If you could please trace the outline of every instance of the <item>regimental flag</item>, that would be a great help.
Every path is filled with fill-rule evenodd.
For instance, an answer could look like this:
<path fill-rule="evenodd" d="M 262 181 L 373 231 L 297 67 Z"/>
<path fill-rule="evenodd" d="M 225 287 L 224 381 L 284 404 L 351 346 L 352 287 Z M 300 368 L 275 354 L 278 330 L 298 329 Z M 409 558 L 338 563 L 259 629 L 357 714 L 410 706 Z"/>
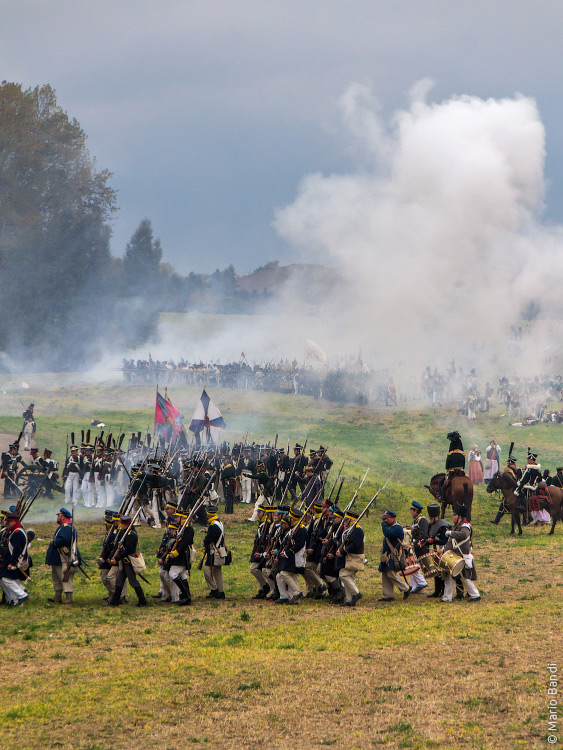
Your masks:
<path fill-rule="evenodd" d="M 168 397 L 162 397 L 157 388 L 156 397 L 154 434 L 163 438 L 167 441 L 173 436 L 178 436 L 183 426 L 183 416 L 179 410 L 173 406 Z"/>
<path fill-rule="evenodd" d="M 217 406 L 213 403 L 204 389 L 194 412 L 189 428 L 189 430 L 195 433 L 196 443 L 198 446 L 201 442 L 208 443 L 218 444 L 221 435 L 221 431 L 226 428 L 226 424 Z"/>

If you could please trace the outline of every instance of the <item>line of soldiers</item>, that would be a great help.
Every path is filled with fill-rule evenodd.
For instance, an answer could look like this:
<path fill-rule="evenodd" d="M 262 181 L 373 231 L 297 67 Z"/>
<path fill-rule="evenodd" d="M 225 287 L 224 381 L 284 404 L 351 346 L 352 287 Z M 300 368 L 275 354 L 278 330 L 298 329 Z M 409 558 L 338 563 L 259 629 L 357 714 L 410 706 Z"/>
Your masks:
<path fill-rule="evenodd" d="M 118 606 L 127 595 L 127 583 L 137 594 L 139 606 L 147 605 L 139 580 L 145 567 L 137 546 L 136 524 L 143 519 L 155 526 L 164 520 L 165 531 L 157 552 L 161 587 L 156 598 L 184 605 L 191 603 L 188 575 L 196 556 L 192 523 L 197 519 L 206 526 L 204 542 L 205 553 L 198 567 L 203 568 L 210 598 L 225 598 L 222 568 L 230 563 L 222 522 L 218 519 L 218 487 L 222 484 L 226 511 L 230 504 L 228 488 L 237 479 L 244 503 L 252 503 L 253 487 L 244 486 L 247 479 L 258 484 L 258 496 L 254 510 L 260 521 L 250 558 L 250 572 L 261 586 L 255 598 L 296 605 L 303 595 L 299 585 L 299 575 L 305 580 L 305 596 L 354 607 L 361 597 L 355 575 L 364 568 L 364 532 L 359 523 L 363 517 L 350 506 L 343 510 L 338 505 L 342 481 L 333 501 L 338 476 L 326 501 L 323 490 L 332 464 L 323 446 L 306 457 L 304 445 L 295 444 L 291 460 L 283 449 L 238 445 L 234 451 L 202 450 L 190 456 L 187 451 L 165 452 L 157 459 L 145 451 L 145 458 L 131 468 L 131 482 L 119 511 L 105 510 L 106 533 L 98 562 L 109 605 Z M 428 506 L 428 518 L 423 517 L 423 506 L 414 501 L 411 506 L 412 526 L 405 530 L 397 521 L 395 512 L 389 508 L 382 517 L 383 544 L 379 568 L 382 575 L 383 602 L 393 599 L 395 586 L 406 597 L 427 587 L 426 578 L 435 577 L 434 597 L 451 602 L 455 580 L 461 599 L 464 587 L 471 601 L 481 598 L 473 582 L 476 576 L 472 553 L 472 532 L 466 507 L 454 507 L 453 526 L 439 517 L 439 505 Z M 72 601 L 74 572 L 82 567 L 71 512 L 62 507 L 57 516 L 58 527 L 45 560 L 53 569 L 54 601 Z M 0 580 L 14 562 L 12 551 L 2 556 Z M 11 516 L 4 535 L 9 547 L 12 542 Z M 160 492 L 157 509 L 148 504 Z M 176 460 L 180 464 L 172 474 L 171 468 Z M 148 502 L 141 500 L 146 487 Z"/>

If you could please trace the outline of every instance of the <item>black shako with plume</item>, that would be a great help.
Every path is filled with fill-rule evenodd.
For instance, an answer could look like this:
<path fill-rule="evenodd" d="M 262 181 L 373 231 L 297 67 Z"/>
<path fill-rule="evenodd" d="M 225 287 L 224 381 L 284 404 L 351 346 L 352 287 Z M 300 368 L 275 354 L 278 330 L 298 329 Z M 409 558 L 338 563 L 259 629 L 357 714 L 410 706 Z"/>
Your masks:
<path fill-rule="evenodd" d="M 446 470 L 448 471 L 456 469 L 465 469 L 465 455 L 460 435 L 457 431 L 453 431 L 447 434 L 447 437 L 450 442 L 449 451 L 446 460 Z"/>

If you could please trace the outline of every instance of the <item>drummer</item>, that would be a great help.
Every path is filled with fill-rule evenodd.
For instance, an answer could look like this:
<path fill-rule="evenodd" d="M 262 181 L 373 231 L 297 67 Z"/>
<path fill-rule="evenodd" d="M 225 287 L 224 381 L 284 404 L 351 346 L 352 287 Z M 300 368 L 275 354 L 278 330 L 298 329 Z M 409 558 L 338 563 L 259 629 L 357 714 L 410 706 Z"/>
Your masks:
<path fill-rule="evenodd" d="M 428 519 L 423 514 L 424 506 L 416 501 L 412 501 L 411 506 L 409 509 L 412 519 L 411 530 L 414 552 L 417 558 L 429 551 L 427 542 L 429 525 Z M 428 585 L 421 571 L 411 574 L 410 578 L 411 586 L 411 593 L 415 594 L 424 590 Z"/>
<path fill-rule="evenodd" d="M 472 528 L 466 518 L 469 509 L 462 505 L 454 505 L 453 514 L 454 530 L 446 530 L 445 534 L 448 539 L 443 552 L 451 551 L 465 560 L 465 566 L 461 574 L 462 581 L 468 595 L 469 601 L 480 601 L 481 595 L 473 582 L 477 577 L 471 548 Z M 454 579 L 449 572 L 445 580 L 442 602 L 452 602 L 455 583 Z"/>
<path fill-rule="evenodd" d="M 431 544 L 437 552 L 441 552 L 447 540 L 445 532 L 453 527 L 450 523 L 444 519 L 440 519 L 440 506 L 437 504 L 431 504 L 427 506 L 427 511 L 429 518 L 429 524 L 428 535 L 425 545 L 418 556 L 422 556 L 426 552 L 430 551 Z M 431 598 L 441 598 L 444 593 L 444 580 L 445 574 L 439 574 L 434 577 L 434 593 L 427 595 Z"/>

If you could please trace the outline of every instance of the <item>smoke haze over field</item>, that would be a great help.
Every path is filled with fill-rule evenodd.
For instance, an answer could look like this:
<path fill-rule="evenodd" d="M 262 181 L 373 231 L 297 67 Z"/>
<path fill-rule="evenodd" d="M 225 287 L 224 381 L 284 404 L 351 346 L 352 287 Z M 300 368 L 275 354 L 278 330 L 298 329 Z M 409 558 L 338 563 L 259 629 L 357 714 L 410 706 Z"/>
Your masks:
<path fill-rule="evenodd" d="M 437 103 L 428 101 L 431 83 L 423 80 L 412 88 L 410 106 L 384 122 L 371 89 L 355 83 L 345 91 L 340 103 L 349 146 L 358 164 L 356 171 L 343 174 L 305 175 L 293 203 L 277 211 L 275 228 L 308 262 L 338 267 L 343 284 L 327 287 L 324 297 L 311 300 L 302 279 L 291 278 L 263 311 L 272 317 L 242 317 L 212 333 L 196 354 L 203 359 L 237 360 L 241 349 L 256 361 L 286 357 L 303 361 L 303 342 L 307 337 L 319 342 L 329 357 L 356 354 L 360 346 L 369 366 L 404 370 L 413 367 L 417 378 L 426 364 L 444 368 L 452 358 L 465 367 L 535 375 L 546 367 L 545 356 L 554 354 L 553 340 L 545 325 L 534 323 L 533 332 L 518 343 L 518 357 L 509 345 L 511 327 L 518 328 L 531 301 L 540 306 L 542 319 L 561 314 L 559 285 L 549 281 L 562 270 L 562 230 L 541 222 L 544 191 L 545 131 L 534 99 L 518 95 L 497 100 L 458 95 Z M 154 357 L 190 356 L 189 325 L 180 339 L 188 345 L 185 349 L 169 327 Z"/>

